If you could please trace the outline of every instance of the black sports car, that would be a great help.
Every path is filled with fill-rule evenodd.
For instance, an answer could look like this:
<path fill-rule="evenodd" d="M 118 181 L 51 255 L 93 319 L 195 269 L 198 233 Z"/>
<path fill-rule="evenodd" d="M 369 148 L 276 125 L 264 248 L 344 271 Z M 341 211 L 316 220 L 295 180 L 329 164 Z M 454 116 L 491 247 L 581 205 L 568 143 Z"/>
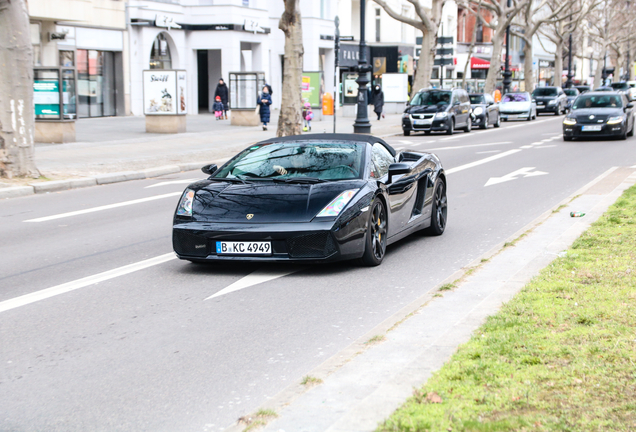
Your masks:
<path fill-rule="evenodd" d="M 623 140 L 634 134 L 634 123 L 633 106 L 624 94 L 617 92 L 602 91 L 602 92 L 595 91 L 582 94 L 573 102 L 572 109 L 563 121 L 563 137 L 565 141 L 570 141 L 574 138 L 587 137 L 617 137 Z"/>
<path fill-rule="evenodd" d="M 265 140 L 249 147 L 219 168 L 215 165 L 203 166 L 202 171 L 211 177 L 187 186 L 178 204 L 173 220 L 173 247 L 179 258 L 197 262 L 221 260 L 286 261 L 321 262 L 359 258 L 366 265 L 377 265 L 381 263 L 388 245 L 414 232 L 423 230 L 432 235 L 440 235 L 445 231 L 447 216 L 446 178 L 440 161 L 434 154 L 402 152 L 397 155 L 394 149 L 381 139 L 367 135 L 341 134 L 312 134 Z"/>

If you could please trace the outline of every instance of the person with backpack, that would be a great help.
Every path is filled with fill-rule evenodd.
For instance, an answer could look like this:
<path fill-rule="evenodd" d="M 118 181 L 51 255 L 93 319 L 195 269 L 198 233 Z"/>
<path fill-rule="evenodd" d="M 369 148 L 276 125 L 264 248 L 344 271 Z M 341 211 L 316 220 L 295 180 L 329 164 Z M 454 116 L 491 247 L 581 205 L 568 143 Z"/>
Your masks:
<path fill-rule="evenodd" d="M 216 88 L 215 93 L 215 99 L 220 96 L 223 106 L 224 118 L 227 119 L 228 104 L 229 96 L 229 91 L 227 86 L 222 78 L 220 78 L 219 83 Z"/>
<path fill-rule="evenodd" d="M 267 131 L 267 125 L 270 121 L 270 105 L 272 104 L 272 100 L 268 90 L 267 86 L 263 86 L 262 92 L 259 99 L 258 104 L 260 107 L 259 113 L 260 115 L 260 119 L 263 125 L 263 130 Z"/>
<path fill-rule="evenodd" d="M 309 102 L 305 102 L 303 110 L 302 113 L 303 121 L 304 119 L 304 124 L 303 131 L 311 131 L 311 120 L 313 119 L 314 115 Z"/>

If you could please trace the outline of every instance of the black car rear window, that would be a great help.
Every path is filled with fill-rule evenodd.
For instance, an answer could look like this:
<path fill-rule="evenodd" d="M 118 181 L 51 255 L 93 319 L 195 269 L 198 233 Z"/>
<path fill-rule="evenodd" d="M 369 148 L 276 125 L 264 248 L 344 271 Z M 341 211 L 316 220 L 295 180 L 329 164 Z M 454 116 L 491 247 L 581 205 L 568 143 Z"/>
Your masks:
<path fill-rule="evenodd" d="M 611 86 L 613 89 L 618 90 L 627 90 L 630 88 L 628 84 L 624 82 L 619 82 L 621 83 L 612 83 Z"/>
<path fill-rule="evenodd" d="M 415 95 L 409 105 L 421 106 L 446 105 L 450 104 L 451 98 L 452 93 L 450 91 L 432 90 L 428 90 L 426 91 L 420 92 Z"/>
<path fill-rule="evenodd" d="M 591 95 L 583 94 L 576 99 L 574 103 L 572 108 L 575 110 L 579 109 L 594 108 L 620 108 L 623 106 L 622 101 L 620 96 L 616 95 Z"/>
<path fill-rule="evenodd" d="M 557 89 L 555 88 L 538 88 L 533 91 L 532 95 L 535 96 L 557 96 Z"/>
<path fill-rule="evenodd" d="M 579 91 L 575 89 L 564 89 L 565 94 L 568 96 L 575 96 L 579 95 Z"/>
<path fill-rule="evenodd" d="M 237 178 L 243 180 L 268 180 L 277 179 L 284 180 L 305 177 L 309 177 L 324 180 L 340 180 L 361 178 L 364 168 L 363 160 L 366 143 L 344 142 L 293 141 L 251 146 L 242 152 L 226 166 L 219 170 L 213 177 L 218 178 Z"/>
<path fill-rule="evenodd" d="M 481 104 L 485 103 L 485 99 L 484 95 L 469 95 L 471 104 Z"/>

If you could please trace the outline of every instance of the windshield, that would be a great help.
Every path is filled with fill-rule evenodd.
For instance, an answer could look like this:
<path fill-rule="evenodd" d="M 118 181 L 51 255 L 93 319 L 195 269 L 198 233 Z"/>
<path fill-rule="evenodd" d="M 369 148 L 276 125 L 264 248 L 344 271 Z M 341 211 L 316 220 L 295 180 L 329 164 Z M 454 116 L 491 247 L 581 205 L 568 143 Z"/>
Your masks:
<path fill-rule="evenodd" d="M 471 104 L 481 104 L 485 103 L 485 99 L 483 95 L 469 95 Z"/>
<path fill-rule="evenodd" d="M 431 90 L 429 91 L 424 91 L 416 94 L 410 104 L 411 105 L 419 106 L 426 105 L 424 106 L 443 105 L 449 105 L 451 98 L 451 91 L 443 91 Z"/>
<path fill-rule="evenodd" d="M 340 180 L 361 178 L 365 143 L 343 142 L 297 142 L 277 143 L 253 146 L 239 154 L 234 160 L 212 177 L 247 180 L 288 180 L 310 178 L 325 180 Z"/>
<path fill-rule="evenodd" d="M 529 95 L 525 93 L 509 93 L 505 95 L 504 95 L 502 99 L 502 102 L 525 102 L 529 101 Z"/>
<path fill-rule="evenodd" d="M 611 86 L 613 89 L 620 90 L 625 90 L 629 89 L 629 85 L 627 83 L 621 82 L 619 83 L 612 83 Z"/>
<path fill-rule="evenodd" d="M 565 94 L 568 96 L 575 96 L 579 95 L 579 94 L 578 90 L 574 89 L 564 89 Z"/>
<path fill-rule="evenodd" d="M 622 108 L 622 102 L 620 97 L 616 95 L 580 95 L 575 101 L 572 108 L 575 110 L 577 109 L 594 108 Z"/>
<path fill-rule="evenodd" d="M 538 88 L 533 91 L 533 96 L 557 96 L 557 89 L 555 88 Z"/>

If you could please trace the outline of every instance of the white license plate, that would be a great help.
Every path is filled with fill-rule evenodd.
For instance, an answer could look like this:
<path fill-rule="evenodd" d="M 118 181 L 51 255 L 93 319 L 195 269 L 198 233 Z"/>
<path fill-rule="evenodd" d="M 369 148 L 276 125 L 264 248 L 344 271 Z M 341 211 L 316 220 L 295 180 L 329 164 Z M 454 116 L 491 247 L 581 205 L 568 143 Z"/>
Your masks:
<path fill-rule="evenodd" d="M 518 115 L 508 115 L 508 119 L 517 119 L 518 117 Z"/>
<path fill-rule="evenodd" d="M 428 125 L 432 124 L 432 119 L 425 119 L 421 120 L 414 120 L 414 125 Z"/>
<path fill-rule="evenodd" d="M 234 242 L 216 241 L 216 249 L 217 255 L 229 254 L 252 255 L 271 255 L 272 253 L 271 242 L 264 242 L 260 241 L 250 242 Z"/>
<path fill-rule="evenodd" d="M 582 131 L 601 131 L 602 129 L 602 125 L 594 125 L 592 126 L 584 126 L 582 127 Z"/>

